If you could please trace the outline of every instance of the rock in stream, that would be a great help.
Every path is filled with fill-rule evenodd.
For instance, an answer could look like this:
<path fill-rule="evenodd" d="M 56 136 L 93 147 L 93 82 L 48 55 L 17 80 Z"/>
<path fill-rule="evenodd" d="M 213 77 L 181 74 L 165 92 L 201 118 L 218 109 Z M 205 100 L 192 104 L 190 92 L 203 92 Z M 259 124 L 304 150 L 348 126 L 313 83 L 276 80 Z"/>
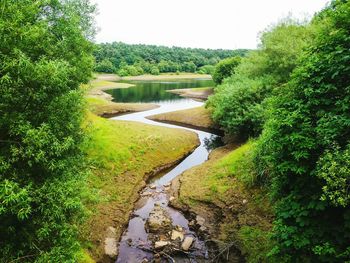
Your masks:
<path fill-rule="evenodd" d="M 162 234 L 160 233 L 165 233 L 171 230 L 172 228 L 172 222 L 171 218 L 165 209 L 158 204 L 155 204 L 153 209 L 150 213 L 146 223 L 146 230 L 151 233 Z"/>

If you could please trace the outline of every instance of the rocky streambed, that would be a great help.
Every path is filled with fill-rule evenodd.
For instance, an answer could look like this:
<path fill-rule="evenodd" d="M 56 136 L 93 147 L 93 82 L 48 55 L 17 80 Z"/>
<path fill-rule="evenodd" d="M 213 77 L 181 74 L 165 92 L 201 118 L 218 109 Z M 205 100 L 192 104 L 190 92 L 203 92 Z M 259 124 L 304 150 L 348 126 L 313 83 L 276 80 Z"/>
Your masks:
<path fill-rule="evenodd" d="M 140 198 L 136 204 L 135 209 L 132 215 L 127 229 L 122 237 L 119 246 L 119 254 L 116 262 L 199 262 L 207 262 L 209 258 L 209 249 L 204 240 L 200 237 L 196 233 L 199 228 L 203 228 L 204 220 L 201 216 L 189 221 L 181 212 L 169 206 L 169 200 L 175 198 L 170 195 L 170 182 L 163 185 L 150 185 L 143 190 Z"/>

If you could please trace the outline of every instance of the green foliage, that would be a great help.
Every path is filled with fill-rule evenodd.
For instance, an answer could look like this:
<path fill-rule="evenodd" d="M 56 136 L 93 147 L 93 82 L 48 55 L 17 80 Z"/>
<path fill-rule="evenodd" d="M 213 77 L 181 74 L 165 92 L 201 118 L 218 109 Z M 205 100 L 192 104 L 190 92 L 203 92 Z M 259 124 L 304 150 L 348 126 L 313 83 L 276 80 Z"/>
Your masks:
<path fill-rule="evenodd" d="M 320 178 L 324 180 L 325 184 L 322 188 L 323 194 L 321 198 L 323 201 L 327 201 L 331 202 L 335 206 L 341 206 L 345 207 L 349 206 L 350 202 L 350 193 L 349 189 L 350 181 L 350 143 L 345 150 L 341 150 L 337 147 L 331 150 L 327 150 L 320 158 L 318 165 L 316 174 Z"/>
<path fill-rule="evenodd" d="M 152 67 L 150 71 L 150 74 L 155 75 L 159 75 L 160 73 L 159 69 L 157 68 L 159 67 L 153 66 Z"/>
<path fill-rule="evenodd" d="M 113 64 L 110 60 L 106 59 L 105 59 L 100 62 L 96 64 L 94 70 L 97 72 L 114 73 L 116 69 L 115 68 Z"/>
<path fill-rule="evenodd" d="M 94 53 L 97 65 L 95 69 L 99 69 L 99 72 L 103 72 L 110 73 L 108 67 L 104 68 L 108 71 L 102 71 L 103 68 L 99 66 L 102 61 L 108 60 L 118 72 L 122 69 L 122 74 L 128 74 L 127 70 L 122 68 L 128 65 L 131 66 L 137 66 L 141 67 L 144 73 L 152 74 L 151 72 L 152 68 L 157 67 L 160 73 L 175 72 L 195 72 L 196 69 L 207 65 L 214 65 L 222 59 L 234 56 L 244 56 L 248 50 L 241 49 L 237 50 L 223 50 L 197 49 L 174 47 L 170 47 L 147 45 L 131 45 L 119 42 L 112 42 L 114 43 L 97 44 Z"/>
<path fill-rule="evenodd" d="M 234 70 L 234 75 L 228 78 L 220 85 L 215 88 L 215 94 L 209 98 L 207 106 L 212 109 L 214 121 L 223 127 L 226 133 L 245 139 L 251 136 L 256 136 L 260 134 L 265 120 L 265 112 L 268 98 L 275 92 L 282 87 L 289 78 L 290 74 L 297 64 L 298 58 L 311 37 L 312 28 L 289 20 L 285 20 L 270 28 L 261 35 L 261 44 L 258 50 L 249 53 Z M 232 71 L 226 70 L 227 74 L 232 75 Z M 218 79 L 222 79 L 228 75 L 223 75 Z M 214 73 L 214 80 L 217 78 Z"/>
<path fill-rule="evenodd" d="M 230 81 L 220 86 L 220 90 L 215 95 L 210 97 L 206 106 L 213 107 L 212 118 L 222 126 L 227 133 L 234 135 L 242 139 L 246 139 L 251 136 L 256 136 L 260 134 L 264 120 L 264 109 L 261 102 L 270 94 L 273 87 L 269 77 L 257 79 L 252 79 L 242 75 L 238 75 L 231 78 Z"/>
<path fill-rule="evenodd" d="M 84 211 L 79 192 L 84 190 L 84 179 L 86 172 L 79 144 L 84 140 L 81 125 L 85 106 L 79 88 L 80 84 L 89 80 L 93 64 L 92 45 L 88 40 L 93 32 L 91 15 L 95 9 L 86 1 L 80 0 L 64 1 L 11 1 L 1 1 L 0 32 L 0 204 L 0 258 L 5 261 L 72 262 L 79 248 L 76 225 L 83 219 Z"/>
<path fill-rule="evenodd" d="M 142 68 L 137 66 L 131 66 L 125 65 L 127 66 L 124 66 L 117 72 L 119 76 L 133 76 L 142 75 L 144 72 Z"/>
<path fill-rule="evenodd" d="M 212 75 L 214 73 L 215 67 L 214 65 L 205 65 L 201 67 L 200 67 L 198 71 L 199 74 L 207 74 Z"/>
<path fill-rule="evenodd" d="M 197 67 L 196 66 L 193 61 L 189 61 L 191 62 L 186 62 L 182 65 L 181 69 L 183 70 L 181 71 L 188 72 L 195 72 Z"/>
<path fill-rule="evenodd" d="M 217 85 L 222 83 L 223 80 L 231 76 L 235 73 L 235 68 L 239 65 L 241 61 L 241 57 L 234 57 L 230 58 L 227 58 L 223 60 L 222 60 L 216 65 L 212 76 L 214 81 Z"/>
<path fill-rule="evenodd" d="M 331 5 L 319 14 L 313 22 L 317 27 L 316 35 L 314 40 L 303 57 L 291 80 L 271 102 L 271 109 L 269 113 L 269 118 L 259 143 L 257 154 L 257 164 L 266 171 L 271 179 L 271 192 L 276 201 L 276 217 L 274 235 L 277 244 L 273 252 L 282 257 L 288 257 L 291 262 L 344 262 L 350 260 L 350 239 L 349 178 L 349 163 L 348 159 L 350 139 L 350 34 L 350 1 L 333 1 Z"/>

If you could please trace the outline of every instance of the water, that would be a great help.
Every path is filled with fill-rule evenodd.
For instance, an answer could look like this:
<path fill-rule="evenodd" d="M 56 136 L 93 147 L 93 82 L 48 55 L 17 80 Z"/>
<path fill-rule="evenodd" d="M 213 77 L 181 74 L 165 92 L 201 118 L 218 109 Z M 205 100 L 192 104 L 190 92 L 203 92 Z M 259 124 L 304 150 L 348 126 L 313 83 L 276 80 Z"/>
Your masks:
<path fill-rule="evenodd" d="M 152 115 L 202 106 L 202 102 L 182 98 L 176 95 L 165 92 L 166 89 L 173 89 L 174 86 L 183 88 L 194 87 L 198 84 L 205 86 L 209 82 L 194 80 L 181 82 L 185 85 L 183 86 L 176 82 L 172 83 L 168 82 L 157 82 L 156 89 L 150 82 L 142 83 L 138 83 L 136 87 L 110 92 L 114 97 L 116 101 L 132 102 L 156 102 L 160 107 L 152 110 L 124 115 L 112 118 L 115 120 L 135 121 L 143 123 L 171 128 L 179 128 L 191 131 L 196 133 L 200 141 L 200 145 L 186 158 L 176 166 L 160 176 L 153 177 L 141 193 L 140 198 L 136 204 L 127 228 L 123 235 L 119 245 L 119 255 L 117 261 L 119 263 L 126 263 L 140 262 L 146 258 L 151 261 L 153 258 L 153 253 L 150 249 L 152 244 L 146 231 L 144 226 L 150 212 L 156 203 L 160 205 L 167 210 L 172 219 L 174 225 L 180 225 L 186 232 L 186 236 L 191 236 L 195 238 L 191 253 L 186 255 L 182 254 L 172 257 L 178 262 L 203 262 L 208 255 L 207 249 L 203 241 L 189 228 L 187 219 L 181 212 L 168 206 L 169 198 L 164 186 L 185 171 L 206 161 L 210 152 L 220 139 L 220 137 L 214 134 L 190 128 L 181 127 L 176 125 L 157 122 L 147 119 L 147 117 Z M 132 91 L 135 89 L 147 88 L 150 84 L 154 87 L 149 88 L 153 92 L 148 92 Z M 121 98 L 116 95 L 121 90 L 124 94 Z M 151 189 L 150 185 L 155 185 L 156 189 Z M 154 98 L 148 97 L 154 94 Z M 142 100 L 138 101 L 139 97 Z"/>
<path fill-rule="evenodd" d="M 125 89 L 116 89 L 105 91 L 113 96 L 115 102 L 135 102 L 152 103 L 156 103 L 166 101 L 171 101 L 182 100 L 178 95 L 167 92 L 167 90 L 176 89 L 184 89 L 202 87 L 212 87 L 215 85 L 211 79 L 182 79 L 184 80 L 169 81 L 165 80 L 159 81 L 130 81 L 126 82 L 136 85 L 134 87 Z"/>

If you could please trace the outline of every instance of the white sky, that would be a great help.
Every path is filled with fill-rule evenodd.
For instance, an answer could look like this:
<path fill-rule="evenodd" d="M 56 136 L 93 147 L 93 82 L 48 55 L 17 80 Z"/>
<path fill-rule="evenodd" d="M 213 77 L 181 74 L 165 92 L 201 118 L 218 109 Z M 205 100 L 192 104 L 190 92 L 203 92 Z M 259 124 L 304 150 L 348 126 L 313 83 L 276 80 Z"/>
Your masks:
<path fill-rule="evenodd" d="M 240 48 L 255 48 L 258 42 L 257 35 L 268 26 L 291 13 L 293 17 L 302 18 L 308 17 L 319 11 L 327 4 L 328 0 L 92 0 L 93 3 L 97 3 L 99 11 L 96 20 L 100 30 L 96 37 L 97 43 L 119 41 L 135 44 L 150 44 L 170 46 L 235 49 Z"/>

